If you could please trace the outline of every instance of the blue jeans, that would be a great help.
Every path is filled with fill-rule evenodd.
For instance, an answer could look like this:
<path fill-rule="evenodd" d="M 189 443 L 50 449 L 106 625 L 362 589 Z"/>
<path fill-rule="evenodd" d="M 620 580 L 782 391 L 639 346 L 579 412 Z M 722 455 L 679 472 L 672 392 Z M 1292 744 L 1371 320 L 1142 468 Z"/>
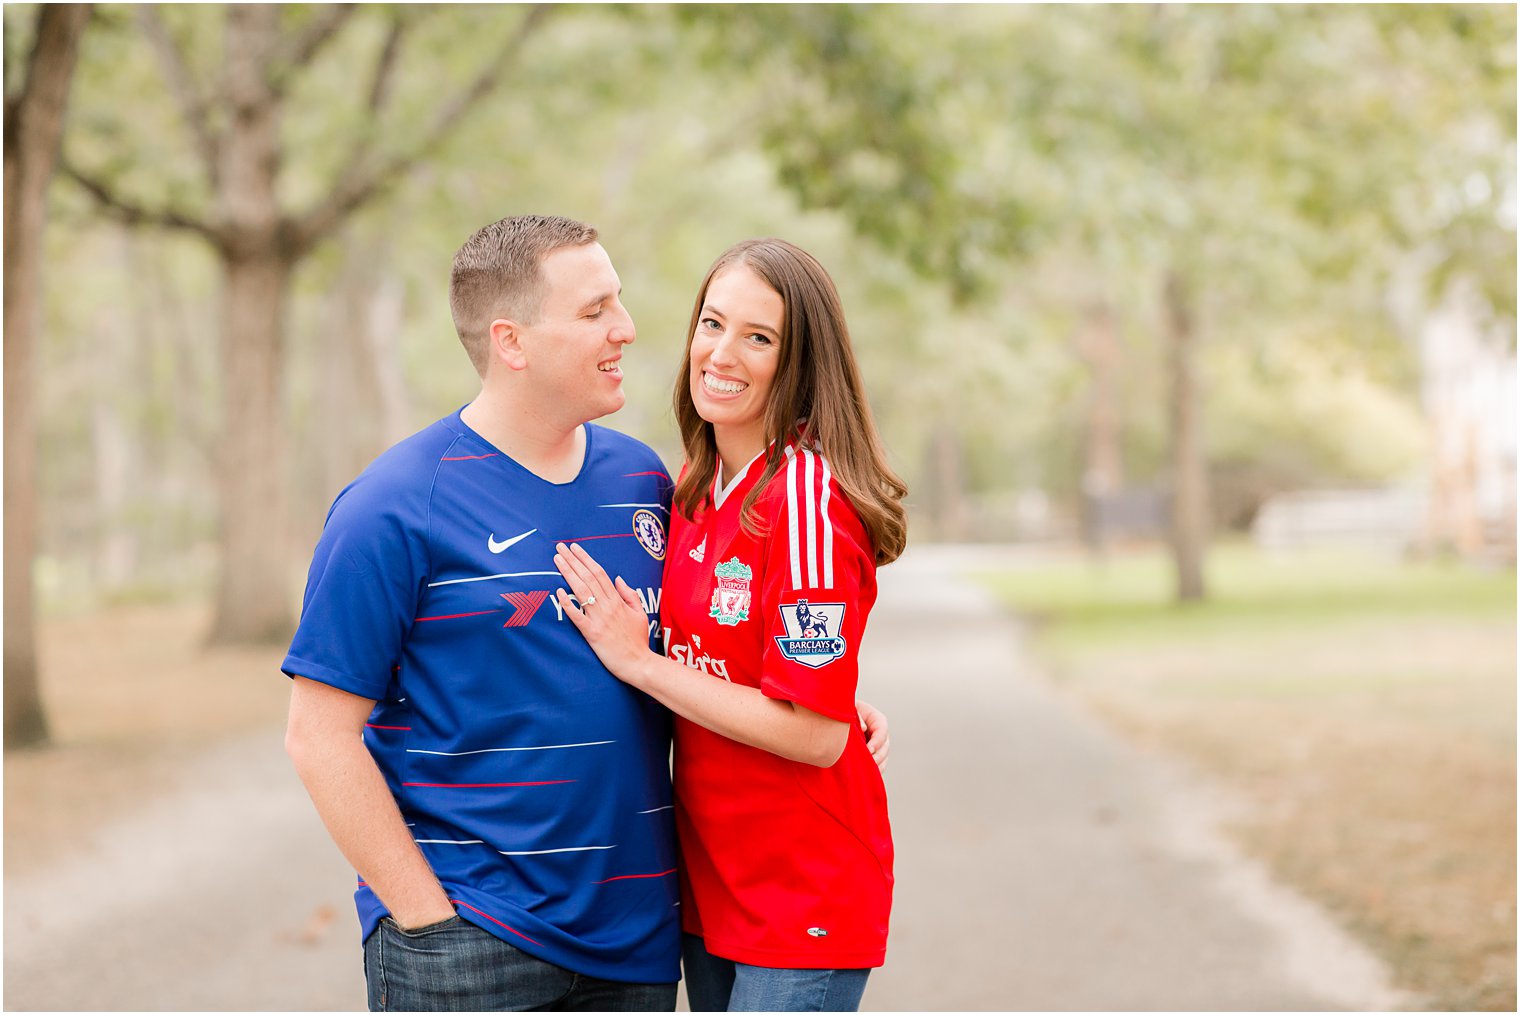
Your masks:
<path fill-rule="evenodd" d="M 858 1010 L 870 969 L 796 969 L 753 966 L 711 955 L 706 949 L 702 938 L 687 934 L 683 938 L 683 970 L 690 1007 L 693 1012 L 751 1011 L 798 1012 L 853 1012 Z"/>
<path fill-rule="evenodd" d="M 638 984 L 604 980 L 571 971 L 529 955 L 457 916 L 437 924 L 404 931 L 387 916 L 363 944 L 369 1007 L 371 1011 L 674 1011 L 677 984 Z"/>

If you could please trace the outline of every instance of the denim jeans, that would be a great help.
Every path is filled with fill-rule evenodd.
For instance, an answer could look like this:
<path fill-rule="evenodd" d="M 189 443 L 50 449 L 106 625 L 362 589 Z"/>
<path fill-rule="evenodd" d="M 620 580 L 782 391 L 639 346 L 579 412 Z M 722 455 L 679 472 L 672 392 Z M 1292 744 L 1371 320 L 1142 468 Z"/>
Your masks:
<path fill-rule="evenodd" d="M 738 1011 L 811 1012 L 853 1012 L 858 1010 L 870 969 L 796 969 L 753 966 L 711 955 L 706 949 L 702 938 L 683 934 L 683 970 L 690 1007 L 693 1012 Z"/>
<path fill-rule="evenodd" d="M 457 916 L 437 924 L 404 931 L 387 916 L 363 944 L 370 1011 L 674 1011 L 677 984 L 640 984 L 604 980 L 571 971 L 529 955 Z"/>

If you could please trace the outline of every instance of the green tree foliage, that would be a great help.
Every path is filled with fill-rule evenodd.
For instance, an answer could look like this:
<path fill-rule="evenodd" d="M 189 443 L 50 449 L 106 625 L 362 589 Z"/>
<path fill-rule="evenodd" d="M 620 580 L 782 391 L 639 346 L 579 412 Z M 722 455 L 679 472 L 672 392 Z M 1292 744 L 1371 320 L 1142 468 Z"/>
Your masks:
<path fill-rule="evenodd" d="M 368 414 L 348 416 L 366 434 L 338 460 L 321 461 L 338 402 L 381 384 L 377 358 L 397 358 L 412 426 L 459 406 L 475 380 L 454 339 L 445 298 L 447 261 L 468 232 L 501 214 L 552 209 L 599 224 L 641 331 L 626 365 L 630 405 L 613 421 L 679 461 L 667 402 L 696 284 L 713 255 L 744 236 L 781 234 L 815 251 L 839 281 L 882 430 L 912 488 L 915 533 L 1008 536 L 1007 497 L 1037 487 L 1069 514 L 1093 458 L 1118 457 L 1123 485 L 1160 486 L 1171 469 L 1166 277 L 1180 278 L 1199 344 L 1190 361 L 1204 391 L 1203 443 L 1220 519 L 1240 521 L 1265 492 L 1303 483 L 1389 480 L 1420 458 L 1412 357 L 1385 312 L 1390 274 L 1415 255 L 1423 287 L 1477 278 L 1500 318 L 1513 312 L 1513 11 L 1496 8 L 1033 8 L 1002 6 L 556 7 L 502 69 L 502 88 L 482 96 L 425 157 L 408 158 L 523 24 L 525 8 L 282 7 L 280 37 L 326 39 L 305 63 L 282 62 L 276 205 L 294 223 L 391 165 L 396 171 L 291 270 L 278 420 L 289 433 L 282 468 L 299 522 L 289 562 L 305 553 L 337 484 L 385 439 Z M 191 435 L 216 434 L 230 381 L 216 373 L 221 269 L 216 250 L 194 229 L 119 241 L 84 188 L 57 188 L 54 254 L 84 286 L 51 302 L 59 336 L 49 350 L 46 496 L 68 507 L 44 518 L 57 548 L 101 517 L 86 426 L 64 422 L 66 401 L 98 390 L 85 339 L 115 294 L 136 307 L 128 337 L 155 366 L 141 384 L 116 391 L 141 446 L 174 445 L 142 464 L 155 477 L 131 509 L 186 545 L 216 530 L 206 491 L 219 457 Z M 178 99 L 161 50 L 135 10 L 110 6 L 82 57 L 80 99 L 65 151 L 83 176 L 109 182 L 122 204 L 203 221 L 220 213 L 190 109 L 214 132 L 229 125 L 227 106 Z M 223 70 L 226 8 L 155 9 L 191 80 L 209 90 Z M 391 307 L 394 347 L 382 356 L 351 336 L 358 306 Z M 1093 413 L 1101 360 L 1112 419 L 1106 432 Z M 1380 420 L 1376 453 L 1357 453 L 1372 418 Z"/>
<path fill-rule="evenodd" d="M 1381 290 L 1401 254 L 1425 244 L 1437 246 L 1441 268 L 1479 273 L 1498 313 L 1512 313 L 1513 301 L 1513 168 L 1513 12 L 1488 7 L 1403 11 L 1268 7 L 912 10 L 892 18 L 866 8 L 770 9 L 750 15 L 761 31 L 795 40 L 778 60 L 787 67 L 765 136 L 782 178 L 809 202 L 843 209 L 863 234 L 890 247 L 923 273 L 948 280 L 962 299 L 996 298 L 995 275 L 1060 250 L 1075 258 L 1076 289 L 1056 298 L 1118 305 L 1137 279 L 1151 279 L 1162 313 L 1145 326 L 1170 346 L 1171 486 L 1181 595 L 1202 595 L 1201 548 L 1206 520 L 1198 341 L 1263 342 L 1288 320 L 1381 317 Z M 1348 328 L 1353 342 L 1387 329 Z"/>
<path fill-rule="evenodd" d="M 220 564 L 211 637 L 218 642 L 281 641 L 291 629 L 292 613 L 285 571 L 285 513 L 289 481 L 282 453 L 287 310 L 294 268 L 361 207 L 377 199 L 455 131 L 468 113 L 499 86 L 549 9 L 535 6 L 503 20 L 491 10 L 485 32 L 473 31 L 476 12 L 449 11 L 446 37 L 465 41 L 447 63 L 405 60 L 409 47 L 432 56 L 440 39 L 427 33 L 441 21 L 410 8 L 290 7 L 161 8 L 144 5 L 130 13 L 132 31 L 101 32 L 114 57 L 95 64 L 102 89 L 89 94 L 87 127 L 63 163 L 69 176 L 122 223 L 183 231 L 205 240 L 218 261 L 221 278 L 220 349 L 222 420 L 217 452 Z M 146 118 L 128 115 L 119 95 L 162 95 Z M 157 115 L 156 130 L 141 134 L 137 128 Z"/>

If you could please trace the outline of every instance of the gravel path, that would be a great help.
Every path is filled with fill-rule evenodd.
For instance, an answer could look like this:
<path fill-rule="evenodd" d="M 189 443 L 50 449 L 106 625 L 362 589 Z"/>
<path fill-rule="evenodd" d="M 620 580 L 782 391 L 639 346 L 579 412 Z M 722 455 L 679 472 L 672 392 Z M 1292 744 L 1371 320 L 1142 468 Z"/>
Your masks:
<path fill-rule="evenodd" d="M 872 977 L 864 1007 L 879 1010 L 1381 1010 L 1400 1004 L 1383 968 L 1311 904 L 1273 882 L 1213 830 L 1219 806 L 1200 784 L 1162 759 L 1136 751 L 1032 675 L 1015 626 L 954 570 L 967 559 L 953 550 L 919 550 L 882 572 L 882 592 L 865 650 L 866 695 L 891 715 L 894 745 L 888 780 L 898 852 L 898 888 L 888 965 Z M 4 1003 L 8 1010 L 359 1010 L 364 1000 L 349 871 L 316 818 L 272 731 L 229 743 L 203 756 L 193 789 L 158 799 L 129 820 L 94 830 L 86 847 L 62 853 L 54 866 L 5 882 Z"/>

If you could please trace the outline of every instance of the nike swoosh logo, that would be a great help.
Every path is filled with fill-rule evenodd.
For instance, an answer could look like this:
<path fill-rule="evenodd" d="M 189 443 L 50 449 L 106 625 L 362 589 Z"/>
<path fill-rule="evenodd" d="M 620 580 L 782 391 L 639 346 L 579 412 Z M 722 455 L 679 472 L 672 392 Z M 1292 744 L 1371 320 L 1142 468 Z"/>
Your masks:
<path fill-rule="evenodd" d="M 494 532 L 488 536 L 488 547 L 491 553 L 498 554 L 536 532 L 538 530 L 534 529 L 507 540 L 499 542 L 494 538 Z"/>

